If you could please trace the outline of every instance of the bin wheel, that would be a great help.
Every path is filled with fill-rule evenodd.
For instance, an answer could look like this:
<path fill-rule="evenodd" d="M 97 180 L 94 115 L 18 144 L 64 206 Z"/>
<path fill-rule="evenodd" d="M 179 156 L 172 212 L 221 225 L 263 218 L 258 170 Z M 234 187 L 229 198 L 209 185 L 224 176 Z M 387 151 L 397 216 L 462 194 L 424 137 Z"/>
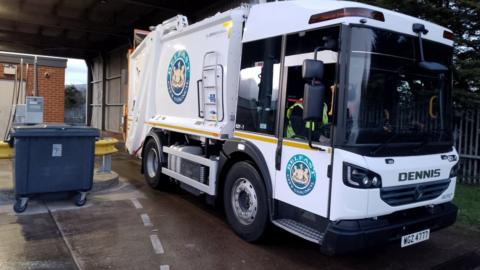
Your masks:
<path fill-rule="evenodd" d="M 13 207 L 14 211 L 17 213 L 21 213 L 25 211 L 28 205 L 28 198 L 18 198 L 15 203 Z"/>
<path fill-rule="evenodd" d="M 74 202 L 75 200 L 75 205 L 79 207 L 83 206 L 85 205 L 87 200 L 86 199 L 86 194 L 85 192 L 82 192 L 78 193 L 75 197 Z"/>

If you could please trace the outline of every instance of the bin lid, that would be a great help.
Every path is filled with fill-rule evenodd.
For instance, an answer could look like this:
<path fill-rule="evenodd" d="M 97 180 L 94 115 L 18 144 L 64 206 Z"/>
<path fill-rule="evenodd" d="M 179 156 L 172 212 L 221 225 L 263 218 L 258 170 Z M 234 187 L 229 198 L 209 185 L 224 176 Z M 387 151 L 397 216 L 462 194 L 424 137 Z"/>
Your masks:
<path fill-rule="evenodd" d="M 14 126 L 11 130 L 11 136 L 14 137 L 77 137 L 99 137 L 100 133 L 98 129 L 90 127 L 84 126 L 75 126 L 64 124 L 39 124 L 35 125 L 20 125 Z"/>

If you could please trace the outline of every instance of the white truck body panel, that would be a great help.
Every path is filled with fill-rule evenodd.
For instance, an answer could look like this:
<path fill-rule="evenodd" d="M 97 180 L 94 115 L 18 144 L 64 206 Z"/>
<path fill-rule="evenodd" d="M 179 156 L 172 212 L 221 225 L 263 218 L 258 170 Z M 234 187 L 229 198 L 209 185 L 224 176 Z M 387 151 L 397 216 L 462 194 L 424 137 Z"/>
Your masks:
<path fill-rule="evenodd" d="M 155 88 L 155 77 L 150 72 L 156 70 L 159 64 L 160 43 L 158 41 L 160 38 L 160 32 L 153 31 L 149 34 L 130 57 L 129 68 L 129 80 L 127 130 L 126 146 L 131 154 L 136 154 L 140 150 L 143 141 L 150 128 L 144 124 L 144 120 L 155 114 L 157 102 L 156 101 L 157 97 L 156 92 L 150 90 Z"/>
<path fill-rule="evenodd" d="M 454 150 L 448 153 L 430 155 L 397 157 L 393 157 L 395 164 L 386 164 L 385 157 L 366 157 L 339 149 L 335 149 L 335 154 L 332 179 L 338 179 L 338 181 L 334 181 L 332 187 L 331 220 L 353 219 L 377 217 L 412 208 L 429 205 L 435 205 L 451 201 L 454 197 L 455 181 L 452 181 L 446 190 L 439 196 L 431 200 L 394 206 L 388 205 L 381 198 L 379 189 L 357 189 L 346 186 L 343 182 L 342 167 L 343 162 L 355 164 L 370 169 L 375 170 L 382 178 L 382 187 L 400 187 L 403 185 L 408 185 L 432 182 L 439 180 L 450 179 L 449 173 L 451 169 L 456 163 L 446 160 L 442 160 L 441 155 L 453 155 L 457 156 L 457 152 Z M 399 182 L 398 177 L 398 172 L 427 170 L 432 168 L 442 168 L 440 176 L 427 179 Z"/>
<path fill-rule="evenodd" d="M 241 38 L 244 19 L 248 10 L 244 8 L 238 8 L 215 16 L 181 30 L 162 35 L 164 28 L 160 24 L 133 53 L 130 58 L 130 82 L 128 117 L 129 121 L 128 136 L 126 143 L 128 149 L 131 154 L 138 152 L 147 133 L 153 126 L 184 133 L 218 139 L 231 137 L 234 126 L 238 80 L 241 52 Z M 217 121 L 208 121 L 204 118 L 199 117 L 199 111 L 197 81 L 202 79 L 203 64 L 205 59 L 206 65 L 218 64 L 223 68 L 223 72 L 218 68 L 218 75 L 222 75 L 223 79 L 218 80 L 223 91 L 223 116 Z M 180 98 L 174 101 L 170 94 L 167 75 L 171 66 L 172 59 L 177 51 L 187 51 L 189 63 L 183 64 L 189 69 L 185 88 Z M 203 59 L 208 52 L 215 52 L 218 56 L 214 64 L 211 56 Z"/>
<path fill-rule="evenodd" d="M 385 23 L 368 18 L 365 25 L 387 29 L 395 29 L 396 32 L 412 35 L 416 35 L 412 30 L 412 23 L 419 23 L 424 24 L 429 31 L 423 38 L 442 43 L 451 46 L 453 45 L 453 41 L 442 38 L 444 30 L 451 31 L 441 26 L 410 16 L 389 10 L 356 2 L 344 1 L 316 0 L 304 0 L 300 1 L 271 2 L 260 5 L 252 6 L 245 28 L 243 41 L 247 42 L 264 38 L 313 29 L 336 24 L 360 24 L 361 17 L 345 17 L 312 24 L 307 23 L 312 15 L 348 7 L 362 7 L 376 10 L 382 12 L 385 17 Z"/>

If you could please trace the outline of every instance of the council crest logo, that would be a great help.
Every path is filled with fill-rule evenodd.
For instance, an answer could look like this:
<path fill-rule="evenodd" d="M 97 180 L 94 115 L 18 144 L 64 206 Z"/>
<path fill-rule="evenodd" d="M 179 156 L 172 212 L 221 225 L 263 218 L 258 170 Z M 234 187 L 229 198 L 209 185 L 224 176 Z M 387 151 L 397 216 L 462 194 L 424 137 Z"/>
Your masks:
<path fill-rule="evenodd" d="M 291 190 L 298 195 L 306 195 L 312 191 L 315 185 L 316 179 L 316 174 L 313 165 L 312 161 L 306 156 L 301 154 L 297 154 L 292 157 L 287 163 L 286 174 L 287 182 Z"/>
<path fill-rule="evenodd" d="M 176 52 L 172 57 L 168 67 L 167 80 L 167 86 L 169 94 L 172 100 L 177 104 L 181 104 L 185 99 L 188 92 L 189 87 L 190 73 L 190 63 L 188 54 L 185 50 L 181 50 Z"/>

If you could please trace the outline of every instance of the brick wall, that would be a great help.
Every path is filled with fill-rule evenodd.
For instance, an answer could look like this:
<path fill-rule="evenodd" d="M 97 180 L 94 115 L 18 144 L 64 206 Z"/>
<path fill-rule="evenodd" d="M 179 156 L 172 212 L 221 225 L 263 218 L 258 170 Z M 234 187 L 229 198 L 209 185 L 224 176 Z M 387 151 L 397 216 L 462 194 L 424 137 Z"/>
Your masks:
<path fill-rule="evenodd" d="M 57 123 L 64 123 L 64 104 L 65 82 L 65 68 L 59 67 L 38 66 L 37 76 L 38 78 L 38 91 L 37 95 L 44 97 L 45 106 L 44 111 L 44 122 Z M 28 74 L 26 81 L 27 95 L 33 95 L 33 65 L 29 65 Z M 16 75 L 10 75 L 4 74 L 4 63 L 0 63 L 0 79 L 14 79 Z M 17 75 L 20 76 L 20 71 L 17 69 Z"/>

